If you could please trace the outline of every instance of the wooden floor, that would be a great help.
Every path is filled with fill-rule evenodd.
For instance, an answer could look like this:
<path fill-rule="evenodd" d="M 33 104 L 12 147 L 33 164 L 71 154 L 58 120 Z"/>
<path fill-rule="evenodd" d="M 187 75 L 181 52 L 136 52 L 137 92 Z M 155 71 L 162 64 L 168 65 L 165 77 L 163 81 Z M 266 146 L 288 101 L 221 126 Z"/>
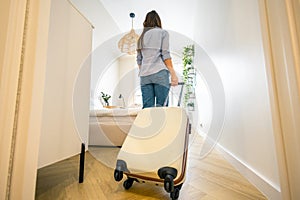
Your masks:
<path fill-rule="evenodd" d="M 79 200 L 139 200 L 165 200 L 170 199 L 163 187 L 153 185 L 145 183 L 144 184 L 136 183 L 128 190 L 123 189 L 122 182 L 115 182 L 113 175 L 117 152 L 118 154 L 119 148 L 101 148 L 90 148 L 86 154 L 84 183 L 78 184 L 79 155 L 38 170 L 36 193 L 36 200 L 58 200 L 62 199 Z M 189 153 L 186 179 L 180 192 L 179 199 L 188 200 L 251 200 L 268 199 L 242 176 L 226 161 L 222 157 L 216 150 L 212 151 L 209 155 L 202 159 L 199 158 L 199 153 L 203 140 L 197 135 L 193 140 L 190 146 Z"/>

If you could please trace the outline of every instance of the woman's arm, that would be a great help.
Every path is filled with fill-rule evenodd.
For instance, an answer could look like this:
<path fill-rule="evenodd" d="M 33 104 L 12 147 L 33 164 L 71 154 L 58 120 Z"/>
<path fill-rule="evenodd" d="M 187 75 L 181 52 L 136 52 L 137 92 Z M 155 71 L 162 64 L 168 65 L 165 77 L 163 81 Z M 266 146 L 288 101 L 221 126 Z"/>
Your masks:
<path fill-rule="evenodd" d="M 169 47 L 169 35 L 167 31 L 164 31 L 163 33 L 161 49 L 162 53 L 162 59 L 163 59 L 165 64 L 169 71 L 171 76 L 171 85 L 173 86 L 178 85 L 178 78 L 174 69 L 173 66 L 170 54 Z"/>
<path fill-rule="evenodd" d="M 137 50 L 137 52 L 136 61 L 139 67 L 139 70 L 142 63 L 143 56 L 142 55 L 141 50 Z"/>
<path fill-rule="evenodd" d="M 174 86 L 178 85 L 178 78 L 175 71 L 173 67 L 172 61 L 169 57 L 169 59 L 165 59 L 164 62 L 170 73 L 171 77 L 171 85 Z"/>

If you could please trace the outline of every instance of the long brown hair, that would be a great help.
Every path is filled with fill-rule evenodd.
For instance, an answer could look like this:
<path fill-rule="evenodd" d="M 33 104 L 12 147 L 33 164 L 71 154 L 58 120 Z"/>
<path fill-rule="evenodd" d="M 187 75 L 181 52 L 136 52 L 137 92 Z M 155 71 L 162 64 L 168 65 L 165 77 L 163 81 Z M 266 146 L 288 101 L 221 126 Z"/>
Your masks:
<path fill-rule="evenodd" d="M 153 11 L 148 12 L 145 19 L 143 23 L 144 28 L 142 33 L 138 40 L 137 45 L 137 50 L 140 51 L 142 49 L 143 43 L 142 41 L 145 33 L 149 30 L 156 27 L 162 28 L 161 21 L 161 20 L 158 14 L 155 10 L 151 10 Z"/>

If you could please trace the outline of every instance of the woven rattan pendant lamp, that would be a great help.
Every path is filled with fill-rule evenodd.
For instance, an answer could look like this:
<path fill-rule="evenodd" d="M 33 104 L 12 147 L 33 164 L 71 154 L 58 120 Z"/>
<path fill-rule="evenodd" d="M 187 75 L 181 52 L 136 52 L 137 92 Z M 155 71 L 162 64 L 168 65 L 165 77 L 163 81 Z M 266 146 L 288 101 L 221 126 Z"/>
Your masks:
<path fill-rule="evenodd" d="M 126 53 L 130 55 L 132 55 L 136 53 L 137 43 L 137 41 L 139 37 L 139 35 L 135 33 L 134 29 L 133 28 L 133 19 L 135 16 L 135 14 L 134 13 L 130 13 L 129 17 L 130 16 L 132 20 L 132 26 L 131 31 L 122 37 L 118 43 L 118 48 L 119 48 L 121 52 Z"/>

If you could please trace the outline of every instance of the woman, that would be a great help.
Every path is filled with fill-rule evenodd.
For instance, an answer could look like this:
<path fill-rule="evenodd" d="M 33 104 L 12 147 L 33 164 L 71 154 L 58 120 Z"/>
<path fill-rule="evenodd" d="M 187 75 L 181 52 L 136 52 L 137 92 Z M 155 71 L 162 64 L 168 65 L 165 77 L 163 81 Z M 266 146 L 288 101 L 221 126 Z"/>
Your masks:
<path fill-rule="evenodd" d="M 171 78 L 171 85 L 174 86 L 178 84 L 178 79 L 174 69 L 173 68 L 172 62 L 169 50 L 169 35 L 167 31 L 162 29 L 161 21 L 159 16 L 154 10 L 146 14 L 145 20 L 143 24 L 144 28 L 142 33 L 138 40 L 137 45 L 137 63 L 139 67 L 140 84 L 141 86 L 143 104 L 143 108 L 151 107 L 155 106 L 155 98 L 156 100 L 156 106 L 163 106 L 168 96 L 170 85 L 169 75 Z"/>

